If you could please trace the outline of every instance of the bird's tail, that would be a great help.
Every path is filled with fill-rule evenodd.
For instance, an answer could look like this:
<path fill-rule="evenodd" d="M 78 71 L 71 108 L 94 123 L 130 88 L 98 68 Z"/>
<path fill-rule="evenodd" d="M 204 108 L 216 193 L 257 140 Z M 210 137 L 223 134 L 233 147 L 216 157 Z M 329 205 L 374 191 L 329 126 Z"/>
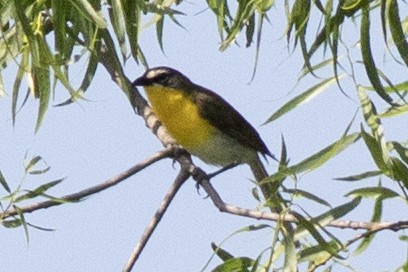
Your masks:
<path fill-rule="evenodd" d="M 257 155 L 255 159 L 249 163 L 249 165 L 254 176 L 257 182 L 259 183 L 265 178 L 269 176 L 269 175 L 266 170 L 264 165 L 261 160 L 259 156 Z M 259 184 L 260 187 L 265 199 L 269 199 L 271 196 L 270 184 L 266 183 L 264 184 Z"/>

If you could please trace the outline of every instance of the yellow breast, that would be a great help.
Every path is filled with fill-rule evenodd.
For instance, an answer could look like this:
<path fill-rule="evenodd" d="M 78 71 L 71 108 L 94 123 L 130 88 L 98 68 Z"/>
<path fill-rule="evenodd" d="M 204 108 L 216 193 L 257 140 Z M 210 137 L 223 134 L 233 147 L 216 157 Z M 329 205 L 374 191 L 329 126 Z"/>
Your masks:
<path fill-rule="evenodd" d="M 201 118 L 199 114 L 196 106 L 190 98 L 185 94 L 175 89 L 158 86 L 145 86 L 146 93 L 153 109 L 159 119 L 178 143 L 188 150 L 194 150 L 207 142 L 213 135 L 215 128 L 207 121 Z"/>

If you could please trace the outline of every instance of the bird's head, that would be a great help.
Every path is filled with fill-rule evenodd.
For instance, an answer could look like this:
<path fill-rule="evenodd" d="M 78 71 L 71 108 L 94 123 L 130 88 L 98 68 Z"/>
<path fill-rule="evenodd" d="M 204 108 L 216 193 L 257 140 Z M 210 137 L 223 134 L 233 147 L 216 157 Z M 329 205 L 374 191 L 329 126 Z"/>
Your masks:
<path fill-rule="evenodd" d="M 146 86 L 157 85 L 170 88 L 179 88 L 187 83 L 191 83 L 189 79 L 177 70 L 167 67 L 157 67 L 149 69 L 140 77 L 135 80 L 132 84 L 134 86 Z"/>

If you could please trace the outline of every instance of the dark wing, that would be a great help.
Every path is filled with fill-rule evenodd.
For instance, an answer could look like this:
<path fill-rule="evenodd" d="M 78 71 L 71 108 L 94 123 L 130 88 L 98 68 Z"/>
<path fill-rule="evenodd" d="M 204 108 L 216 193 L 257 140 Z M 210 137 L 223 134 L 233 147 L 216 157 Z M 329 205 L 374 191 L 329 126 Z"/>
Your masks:
<path fill-rule="evenodd" d="M 192 94 L 193 99 L 197 105 L 199 110 L 199 114 L 204 118 L 208 120 L 211 124 L 231 137 L 237 139 L 242 145 L 250 147 L 264 155 L 273 156 L 270 152 L 265 144 L 260 137 L 258 133 L 249 122 L 226 101 L 216 93 L 197 85 L 196 84 Z"/>

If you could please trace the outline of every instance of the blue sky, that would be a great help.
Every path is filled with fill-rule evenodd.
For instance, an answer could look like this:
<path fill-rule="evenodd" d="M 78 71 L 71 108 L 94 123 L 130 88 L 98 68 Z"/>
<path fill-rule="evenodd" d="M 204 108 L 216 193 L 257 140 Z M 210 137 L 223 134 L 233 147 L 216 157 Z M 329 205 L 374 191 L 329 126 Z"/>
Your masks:
<path fill-rule="evenodd" d="M 281 134 L 285 137 L 291 162 L 298 162 L 339 138 L 358 107 L 356 95 L 352 85 L 345 83 L 346 91 L 354 100 L 347 98 L 334 86 L 310 102 L 270 125 L 260 126 L 269 116 L 295 94 L 316 84 L 318 80 L 311 78 L 305 80 L 292 92 L 302 65 L 300 52 L 289 53 L 283 35 L 286 22 L 281 6 L 272 9 L 270 16 L 271 23 L 265 25 L 258 69 L 255 79 L 250 83 L 254 62 L 255 48 L 246 49 L 243 37 L 239 39 L 239 47 L 234 45 L 224 52 L 219 52 L 219 39 L 213 14 L 209 10 L 196 14 L 206 7 L 202 4 L 184 3 L 178 8 L 187 14 L 179 19 L 186 29 L 181 28 L 169 22 L 165 22 L 164 55 L 160 50 L 152 27 L 145 29 L 139 40 L 151 67 L 165 65 L 180 70 L 196 83 L 216 91 L 238 109 L 258 130 L 263 139 L 274 154 L 279 155 Z M 11 91 L 7 89 L 7 96 L 0 99 L 0 136 L 2 140 L 0 168 L 7 180 L 14 188 L 23 181 L 23 188 L 34 188 L 42 183 L 66 176 L 66 181 L 49 193 L 60 196 L 97 184 L 137 163 L 163 147 L 146 128 L 142 119 L 134 113 L 125 96 L 113 82 L 103 68 L 99 67 L 96 77 L 85 96 L 87 100 L 66 107 L 50 107 L 39 133 L 33 134 L 38 102 L 30 100 L 17 116 L 16 125 L 13 129 L 10 115 Z M 171 160 L 164 160 L 130 178 L 119 185 L 76 204 L 69 204 L 35 212 L 25 216 L 30 223 L 55 230 L 49 233 L 30 228 L 28 245 L 22 228 L 14 229 L 1 228 L 2 246 L 0 250 L 3 271 L 117 271 L 122 268 L 177 173 L 178 166 L 173 166 Z M 220 213 L 203 194 L 197 194 L 194 181 L 188 181 L 181 189 L 153 236 L 135 267 L 135 271 L 200 271 L 212 255 L 210 242 L 220 243 L 234 231 L 251 224 L 268 223 Z M 334 181 L 333 178 L 374 169 L 374 164 L 361 140 L 354 146 L 317 170 L 300 176 L 297 185 L 300 189 L 308 190 L 337 205 L 350 201 L 344 194 L 355 188 L 357 184 Z M 395 268 L 406 259 L 406 246 L 396 238 L 400 233 L 381 232 L 365 254 L 345 261 L 361 271 L 377 271 Z M 226 202 L 248 208 L 256 208 L 257 203 L 252 197 L 251 173 L 247 166 L 240 166 L 215 178 L 212 183 Z M 254 257 L 271 243 L 272 235 L 270 229 L 253 233 L 240 235 L 228 240 L 223 246 L 233 254 Z M 26 153 L 28 158 L 40 154 L 52 169 L 45 175 L 24 177 L 23 159 Z M 384 220 L 393 221 L 407 218 L 406 207 L 396 200 L 384 206 Z M 361 207 L 346 217 L 355 220 L 370 220 L 373 202 L 365 200 Z M 393 139 L 406 139 L 406 121 L 385 123 Z M 143 74 L 143 68 L 129 59 L 124 70 L 131 80 Z M 303 200 L 297 200 L 311 215 L 318 215 L 324 208 Z M 342 239 L 350 239 L 361 232 L 330 229 Z M 59 85 L 53 104 L 57 104 L 68 98 L 68 93 Z M 358 30 L 349 24 L 352 30 L 346 38 L 356 42 Z M 210 172 L 218 169 L 194 159 L 198 165 Z M 70 75 L 79 78 L 86 68 L 79 66 Z M 403 81 L 402 71 L 396 69 L 392 79 Z M 357 186 L 375 186 L 379 181 L 372 179 Z M 270 162 L 267 169 L 271 172 L 276 171 L 276 163 Z M 4 76 L 6 86 L 11 86 L 13 77 Z M 358 130 L 362 119 L 359 114 L 353 130 Z M 218 262 L 216 257 L 208 267 L 214 267 Z M 383 54 L 382 39 L 377 53 Z M 289 180 L 286 185 L 293 188 L 294 182 Z M 390 181 L 384 178 L 384 184 L 390 186 Z M 334 271 L 345 271 L 338 265 Z"/>

